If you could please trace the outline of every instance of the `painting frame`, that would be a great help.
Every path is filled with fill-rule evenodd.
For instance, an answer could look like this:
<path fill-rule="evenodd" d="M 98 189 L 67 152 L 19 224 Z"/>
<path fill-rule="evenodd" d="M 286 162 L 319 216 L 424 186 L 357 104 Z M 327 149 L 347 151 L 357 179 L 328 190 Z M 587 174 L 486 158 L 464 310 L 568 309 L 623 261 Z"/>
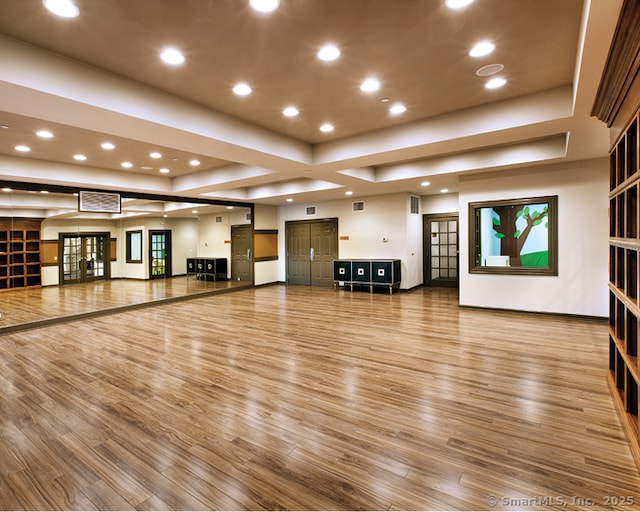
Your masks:
<path fill-rule="evenodd" d="M 469 274 L 491 274 L 553 276 L 558 276 L 558 195 L 525 198 L 469 202 Z M 528 241 L 530 246 L 535 244 L 533 252 L 524 253 Z"/>

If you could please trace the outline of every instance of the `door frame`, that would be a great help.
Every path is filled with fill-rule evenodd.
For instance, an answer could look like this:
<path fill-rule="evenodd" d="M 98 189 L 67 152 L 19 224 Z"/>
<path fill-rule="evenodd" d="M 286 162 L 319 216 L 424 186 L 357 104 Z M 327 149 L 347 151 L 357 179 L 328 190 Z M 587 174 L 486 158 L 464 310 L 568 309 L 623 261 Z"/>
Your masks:
<path fill-rule="evenodd" d="M 329 218 L 324 218 L 310 219 L 285 221 L 285 283 L 289 285 L 289 233 L 291 226 L 308 225 L 326 222 L 332 222 L 335 227 L 335 237 L 334 241 L 336 250 L 335 259 L 339 258 L 339 217 L 331 217 Z M 313 278 L 311 266 L 311 262 L 310 261 L 309 274 L 309 286 L 313 286 Z M 311 235 L 309 239 L 311 241 Z"/>
<path fill-rule="evenodd" d="M 448 212 L 450 213 L 430 214 L 423 214 L 423 285 L 427 286 L 440 287 L 459 288 L 460 272 L 460 260 L 459 256 L 460 238 L 460 231 L 459 212 Z M 457 224 L 457 238 L 456 248 L 457 266 L 456 281 L 435 281 L 431 279 L 431 261 L 430 224 L 433 221 L 450 220 L 455 217 Z"/>
<path fill-rule="evenodd" d="M 253 286 L 255 283 L 254 278 L 255 270 L 254 261 L 255 263 L 254 252 L 254 239 L 253 235 L 254 231 L 253 227 L 253 223 L 248 224 L 235 224 L 230 226 L 231 243 L 230 252 L 230 260 L 229 279 L 233 280 L 237 273 L 237 270 L 235 262 L 235 247 L 237 232 L 240 229 L 245 228 L 249 230 L 249 254 L 248 258 L 249 262 L 249 281 Z"/>
<path fill-rule="evenodd" d="M 148 247 L 149 245 L 148 254 L 149 258 L 148 265 L 149 279 L 158 279 L 172 277 L 172 237 L 170 229 L 150 229 L 148 232 Z M 164 274 L 158 275 L 153 275 L 152 271 L 153 265 L 153 259 L 152 255 L 153 253 L 152 238 L 154 234 L 159 234 L 161 233 L 165 235 L 165 267 Z"/>
<path fill-rule="evenodd" d="M 110 252 L 111 246 L 111 232 L 60 232 L 58 235 L 58 255 L 59 285 L 72 284 L 78 284 L 96 281 L 111 279 L 111 256 Z M 84 254 L 85 248 L 84 238 L 102 237 L 104 241 L 104 276 L 98 277 L 93 276 L 89 279 L 86 278 L 86 265 L 81 274 L 80 279 L 68 280 L 64 280 L 64 238 L 81 238 L 81 249 L 83 253 L 82 258 L 86 262 Z"/>

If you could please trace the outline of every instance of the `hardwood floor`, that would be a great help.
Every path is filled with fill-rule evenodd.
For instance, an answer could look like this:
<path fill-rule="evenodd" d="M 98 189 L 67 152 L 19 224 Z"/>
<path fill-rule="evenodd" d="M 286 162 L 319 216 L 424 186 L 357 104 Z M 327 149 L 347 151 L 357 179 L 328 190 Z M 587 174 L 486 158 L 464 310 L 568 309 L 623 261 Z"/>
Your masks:
<path fill-rule="evenodd" d="M 5 290 L 0 293 L 0 334 L 39 326 L 75 318 L 80 318 L 168 301 L 181 300 L 196 296 L 222 292 L 242 287 L 249 287 L 251 283 L 227 280 L 219 281 L 198 280 L 194 275 L 173 277 L 167 279 L 145 280 L 121 279 L 98 281 L 60 286 L 52 286 Z"/>
<path fill-rule="evenodd" d="M 275 285 L 146 308 L 0 336 L 0 510 L 84 509 L 367 510 L 567 510 L 639 509 L 640 478 L 620 428 L 606 383 L 607 335 L 606 322 L 458 308 L 456 290 L 425 288 L 395 295 Z"/>

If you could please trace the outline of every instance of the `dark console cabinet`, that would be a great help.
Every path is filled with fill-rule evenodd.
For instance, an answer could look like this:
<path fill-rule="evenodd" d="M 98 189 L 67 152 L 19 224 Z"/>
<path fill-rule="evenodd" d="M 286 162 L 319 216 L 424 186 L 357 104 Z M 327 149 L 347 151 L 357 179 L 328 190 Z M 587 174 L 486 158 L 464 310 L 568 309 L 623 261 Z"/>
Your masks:
<path fill-rule="evenodd" d="M 187 275 L 194 274 L 196 275 L 197 279 L 208 280 L 223 280 L 227 278 L 227 258 L 187 258 Z"/>
<path fill-rule="evenodd" d="M 371 261 L 361 261 L 355 260 L 351 262 L 352 270 L 352 281 L 359 283 L 369 284 L 371 280 Z"/>
<path fill-rule="evenodd" d="M 368 260 L 358 259 L 356 260 L 334 260 L 334 287 L 341 285 L 348 286 L 353 290 L 354 286 L 368 286 L 371 293 L 375 286 L 387 286 L 391 294 L 396 286 L 399 288 L 401 280 L 401 260 L 397 259 L 380 259 Z"/>
<path fill-rule="evenodd" d="M 333 277 L 334 281 L 344 281 L 346 282 L 351 281 L 351 261 L 339 260 L 333 260 L 334 268 Z"/>

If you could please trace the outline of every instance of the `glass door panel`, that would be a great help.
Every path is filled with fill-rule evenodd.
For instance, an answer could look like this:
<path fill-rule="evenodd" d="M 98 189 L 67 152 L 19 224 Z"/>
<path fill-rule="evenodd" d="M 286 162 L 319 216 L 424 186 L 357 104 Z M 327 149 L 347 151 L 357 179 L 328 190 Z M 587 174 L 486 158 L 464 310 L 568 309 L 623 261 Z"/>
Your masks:
<path fill-rule="evenodd" d="M 78 236 L 76 237 L 64 236 L 62 246 L 63 254 L 62 261 L 63 283 L 79 282 L 82 278 L 82 271 L 81 267 L 82 259 L 82 239 Z"/>
<path fill-rule="evenodd" d="M 85 265 L 85 280 L 90 280 L 101 279 L 105 277 L 105 237 L 99 236 L 89 236 L 83 238 Z"/>
<path fill-rule="evenodd" d="M 425 230 L 425 280 L 428 285 L 435 286 L 457 286 L 459 277 L 458 260 L 458 216 L 426 216 L 424 224 Z"/>
<path fill-rule="evenodd" d="M 150 262 L 150 279 L 169 277 L 171 274 L 171 259 L 170 255 L 171 241 L 171 232 L 168 230 L 157 230 L 149 232 Z"/>
<path fill-rule="evenodd" d="M 62 235 L 62 284 L 86 282 L 94 280 L 104 279 L 108 277 L 107 269 L 107 253 L 106 249 L 107 239 L 107 235 Z"/>

